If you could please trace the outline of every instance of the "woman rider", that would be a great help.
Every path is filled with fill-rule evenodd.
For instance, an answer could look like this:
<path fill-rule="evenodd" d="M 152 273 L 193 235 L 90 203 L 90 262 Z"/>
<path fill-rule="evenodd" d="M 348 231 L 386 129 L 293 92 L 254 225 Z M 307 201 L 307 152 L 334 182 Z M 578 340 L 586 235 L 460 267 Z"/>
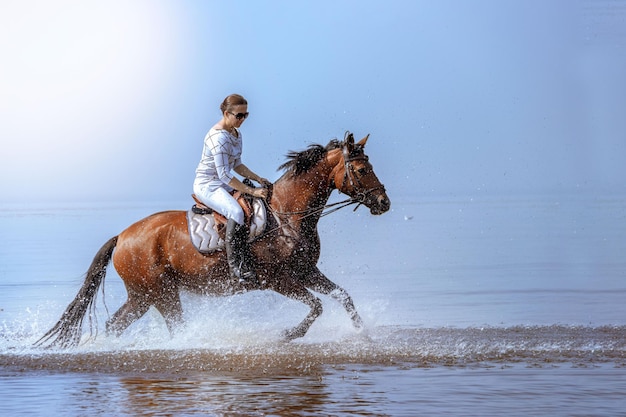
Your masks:
<path fill-rule="evenodd" d="M 248 229 L 245 225 L 244 213 L 240 205 L 229 192 L 235 190 L 261 198 L 266 198 L 268 193 L 267 188 L 255 188 L 247 186 L 233 175 L 232 171 L 244 177 L 264 185 L 270 182 L 261 177 L 248 168 L 241 160 L 242 148 L 242 135 L 239 129 L 249 114 L 246 99 L 239 94 L 232 94 L 225 98 L 220 107 L 222 118 L 209 131 L 205 137 L 201 160 L 197 167 L 193 190 L 196 196 L 206 205 L 227 218 L 225 245 L 231 277 L 242 282 L 256 282 L 256 278 L 247 241 L 248 237 Z"/>

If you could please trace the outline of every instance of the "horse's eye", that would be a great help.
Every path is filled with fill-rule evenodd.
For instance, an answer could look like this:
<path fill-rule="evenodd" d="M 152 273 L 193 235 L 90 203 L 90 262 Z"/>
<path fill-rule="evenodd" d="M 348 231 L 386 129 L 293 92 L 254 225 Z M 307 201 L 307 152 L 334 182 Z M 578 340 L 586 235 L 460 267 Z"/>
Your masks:
<path fill-rule="evenodd" d="M 367 169 L 365 168 L 360 168 L 359 170 L 358 168 L 358 173 L 361 175 L 365 175 L 367 173 Z"/>

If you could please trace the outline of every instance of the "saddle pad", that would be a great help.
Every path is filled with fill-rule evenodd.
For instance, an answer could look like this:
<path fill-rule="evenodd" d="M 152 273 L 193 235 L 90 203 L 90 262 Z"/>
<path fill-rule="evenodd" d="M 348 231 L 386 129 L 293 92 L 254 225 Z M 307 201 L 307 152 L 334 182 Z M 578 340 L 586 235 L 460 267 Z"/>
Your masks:
<path fill-rule="evenodd" d="M 191 240 L 196 249 L 203 253 L 209 253 L 217 250 L 221 250 L 224 246 L 224 239 L 219 235 L 217 226 L 213 214 L 197 214 L 190 210 L 187 213 L 188 228 Z M 249 240 L 252 240 L 258 236 L 264 231 L 267 219 L 267 213 L 264 203 L 258 199 L 254 199 L 252 205 L 253 211 L 250 226 Z"/>

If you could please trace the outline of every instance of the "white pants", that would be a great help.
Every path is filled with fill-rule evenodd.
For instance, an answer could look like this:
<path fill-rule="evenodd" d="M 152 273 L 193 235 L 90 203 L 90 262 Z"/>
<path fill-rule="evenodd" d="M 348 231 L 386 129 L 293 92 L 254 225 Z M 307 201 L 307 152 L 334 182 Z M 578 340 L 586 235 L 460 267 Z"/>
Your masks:
<path fill-rule="evenodd" d="M 244 214 L 243 210 L 239 204 L 235 199 L 226 189 L 212 187 L 208 185 L 203 186 L 195 185 L 194 183 L 194 193 L 203 203 L 228 219 L 232 219 L 240 225 L 244 225 Z"/>

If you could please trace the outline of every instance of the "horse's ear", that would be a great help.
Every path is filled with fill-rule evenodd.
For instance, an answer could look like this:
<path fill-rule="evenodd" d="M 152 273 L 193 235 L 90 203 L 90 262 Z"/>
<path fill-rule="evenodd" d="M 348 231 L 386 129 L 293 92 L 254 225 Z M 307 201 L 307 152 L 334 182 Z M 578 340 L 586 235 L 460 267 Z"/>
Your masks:
<path fill-rule="evenodd" d="M 343 151 L 346 156 L 350 154 L 351 154 L 354 149 L 354 137 L 352 133 L 348 131 L 347 131 L 344 138 L 344 147 Z"/>
<path fill-rule="evenodd" d="M 364 147 L 370 135 L 371 134 L 367 134 L 365 137 L 360 140 L 357 144 L 357 146 L 362 147 L 360 148 Z"/>

